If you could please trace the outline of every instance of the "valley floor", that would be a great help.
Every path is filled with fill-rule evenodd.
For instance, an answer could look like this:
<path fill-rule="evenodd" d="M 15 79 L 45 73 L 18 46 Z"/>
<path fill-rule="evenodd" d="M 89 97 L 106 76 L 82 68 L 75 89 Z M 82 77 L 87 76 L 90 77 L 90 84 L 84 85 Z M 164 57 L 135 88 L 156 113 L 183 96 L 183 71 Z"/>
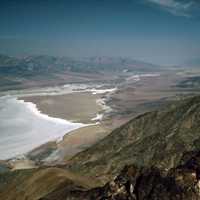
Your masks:
<path fill-rule="evenodd" d="M 113 92 L 100 92 L 84 91 L 84 89 L 80 92 L 52 95 L 22 95 L 18 98 L 25 101 L 34 103 L 41 112 L 53 117 L 65 119 L 75 122 L 87 123 L 92 125 L 75 130 L 69 133 L 59 142 L 53 141 L 45 144 L 35 149 L 27 154 L 27 157 L 16 161 L 9 161 L 9 163 L 13 169 L 26 168 L 35 167 L 42 164 L 49 165 L 63 164 L 74 155 L 86 149 L 99 141 L 109 134 L 114 129 L 120 126 L 139 114 L 154 110 L 180 98 L 182 96 L 195 94 L 199 92 L 199 90 L 194 90 L 182 89 L 176 87 L 176 84 L 187 77 L 187 75 L 183 73 L 165 72 L 165 73 L 141 76 L 137 79 L 138 77 L 133 76 L 115 84 L 110 84 L 108 88 L 117 88 L 117 90 Z M 98 120 L 98 114 L 102 115 Z"/>

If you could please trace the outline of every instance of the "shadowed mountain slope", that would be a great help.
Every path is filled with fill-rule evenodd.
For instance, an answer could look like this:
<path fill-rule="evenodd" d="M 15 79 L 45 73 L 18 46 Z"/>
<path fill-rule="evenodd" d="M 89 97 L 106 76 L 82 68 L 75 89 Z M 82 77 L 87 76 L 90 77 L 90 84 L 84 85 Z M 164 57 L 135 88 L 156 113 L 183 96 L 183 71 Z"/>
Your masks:
<path fill-rule="evenodd" d="M 149 168 L 139 167 L 133 166 L 135 165 L 126 166 L 114 180 L 108 183 L 103 187 L 95 188 L 87 191 L 79 190 L 73 190 L 69 192 L 63 188 L 56 190 L 39 200 L 57 200 L 55 199 L 64 200 L 103 200 L 198 200 L 200 197 L 200 152 L 189 152 L 184 155 L 180 164 L 177 168 L 173 168 L 168 171 L 162 171 L 157 168 L 153 167 Z"/>
<path fill-rule="evenodd" d="M 71 159 L 69 167 L 72 171 L 79 172 L 84 175 L 88 175 L 99 178 L 100 180 L 107 181 L 109 178 L 114 176 L 125 166 L 133 163 L 139 166 L 155 166 L 159 168 L 168 169 L 177 166 L 184 152 L 200 149 L 200 96 L 190 98 L 179 102 L 163 110 L 151 112 L 137 117 L 127 123 L 118 129 L 114 130 L 111 134 L 97 144 L 85 151 L 80 153 Z"/>

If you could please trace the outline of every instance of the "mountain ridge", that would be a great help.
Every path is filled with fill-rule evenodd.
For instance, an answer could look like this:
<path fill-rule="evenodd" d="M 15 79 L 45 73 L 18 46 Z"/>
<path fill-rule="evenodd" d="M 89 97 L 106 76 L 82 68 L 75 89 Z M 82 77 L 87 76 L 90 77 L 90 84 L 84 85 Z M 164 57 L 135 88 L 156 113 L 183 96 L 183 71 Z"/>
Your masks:
<path fill-rule="evenodd" d="M 78 154 L 69 161 L 69 168 L 76 172 L 79 171 L 84 174 L 88 174 L 101 179 L 103 176 L 107 182 L 110 177 L 114 177 L 125 165 L 134 163 L 139 166 L 155 166 L 159 168 L 169 168 L 176 167 L 181 158 L 183 153 L 187 151 L 196 150 L 200 148 L 200 129 L 199 125 L 200 121 L 200 96 L 186 99 L 163 110 L 146 113 L 133 119 L 118 129 L 115 130 L 109 135 L 101 141 L 87 150 Z"/>
<path fill-rule="evenodd" d="M 162 71 L 165 69 L 162 67 L 148 63 L 143 62 L 128 58 L 124 58 L 102 57 L 74 58 L 70 57 L 58 57 L 45 55 L 31 56 L 27 56 L 20 58 L 11 57 L 4 55 L 0 55 L 0 90 L 4 91 L 16 89 L 23 89 L 27 87 L 39 87 L 53 85 L 58 85 L 70 83 L 78 83 L 107 81 L 108 82 L 113 80 L 120 79 L 122 75 L 126 75 L 126 73 L 131 72 L 131 73 L 138 72 L 146 72 L 146 73 Z"/>
<path fill-rule="evenodd" d="M 144 167 L 140 167 L 133 165 L 125 166 L 121 171 L 118 176 L 111 181 L 107 183 L 102 187 L 95 188 L 85 191 L 81 190 L 68 192 L 66 190 L 60 189 L 56 190 L 44 197 L 39 200 L 53 200 L 57 199 L 62 200 L 79 199 L 90 200 L 96 199 L 97 200 L 101 200 L 105 199 L 110 200 L 153 200 L 157 199 L 172 200 L 196 200 L 200 198 L 200 152 L 188 152 L 183 155 L 182 161 L 176 168 L 172 168 L 168 171 L 158 169 L 154 167 L 148 168 Z"/>

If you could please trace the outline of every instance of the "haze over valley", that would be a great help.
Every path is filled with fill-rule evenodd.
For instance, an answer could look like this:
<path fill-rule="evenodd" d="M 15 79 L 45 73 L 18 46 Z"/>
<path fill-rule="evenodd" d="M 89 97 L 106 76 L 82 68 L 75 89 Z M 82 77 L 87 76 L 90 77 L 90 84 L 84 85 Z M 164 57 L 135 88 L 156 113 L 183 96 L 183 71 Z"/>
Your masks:
<path fill-rule="evenodd" d="M 0 200 L 133 200 L 155 200 L 164 199 L 193 200 L 200 199 L 200 87 L 200 22 L 199 17 L 200 5 L 198 0 L 173 0 L 115 1 L 111 0 L 105 1 L 70 1 L 39 1 L 6 1 L 2 0 L 0 8 L 0 24 L 2 28 L 0 32 Z"/>

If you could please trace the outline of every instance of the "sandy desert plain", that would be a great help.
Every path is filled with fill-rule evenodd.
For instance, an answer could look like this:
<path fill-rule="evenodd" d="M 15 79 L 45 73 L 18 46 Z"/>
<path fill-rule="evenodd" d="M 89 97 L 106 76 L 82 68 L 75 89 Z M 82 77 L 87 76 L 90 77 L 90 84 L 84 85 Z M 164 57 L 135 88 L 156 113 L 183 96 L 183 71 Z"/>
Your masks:
<path fill-rule="evenodd" d="M 13 169 L 31 168 L 43 165 L 53 165 L 58 164 L 62 165 L 67 163 L 69 159 L 79 152 L 83 151 L 109 134 L 114 129 L 120 126 L 134 117 L 145 112 L 150 111 L 162 106 L 167 106 L 170 102 L 180 98 L 179 93 L 187 95 L 198 93 L 198 90 L 189 90 L 176 87 L 177 83 L 189 76 L 193 76 L 195 75 L 179 72 L 165 72 L 163 73 L 143 74 L 137 75 L 134 74 L 126 78 L 122 81 L 108 84 L 99 83 L 85 84 L 68 84 L 63 86 L 35 89 L 26 93 L 26 90 L 23 91 L 16 95 L 17 99 L 25 103 L 30 102 L 35 105 L 39 112 L 51 117 L 66 120 L 75 123 L 81 123 L 87 125 L 75 129 L 63 135 L 62 139 L 56 140 L 51 140 L 37 147 L 20 157 L 13 159 L 8 159 L 9 166 Z"/>

